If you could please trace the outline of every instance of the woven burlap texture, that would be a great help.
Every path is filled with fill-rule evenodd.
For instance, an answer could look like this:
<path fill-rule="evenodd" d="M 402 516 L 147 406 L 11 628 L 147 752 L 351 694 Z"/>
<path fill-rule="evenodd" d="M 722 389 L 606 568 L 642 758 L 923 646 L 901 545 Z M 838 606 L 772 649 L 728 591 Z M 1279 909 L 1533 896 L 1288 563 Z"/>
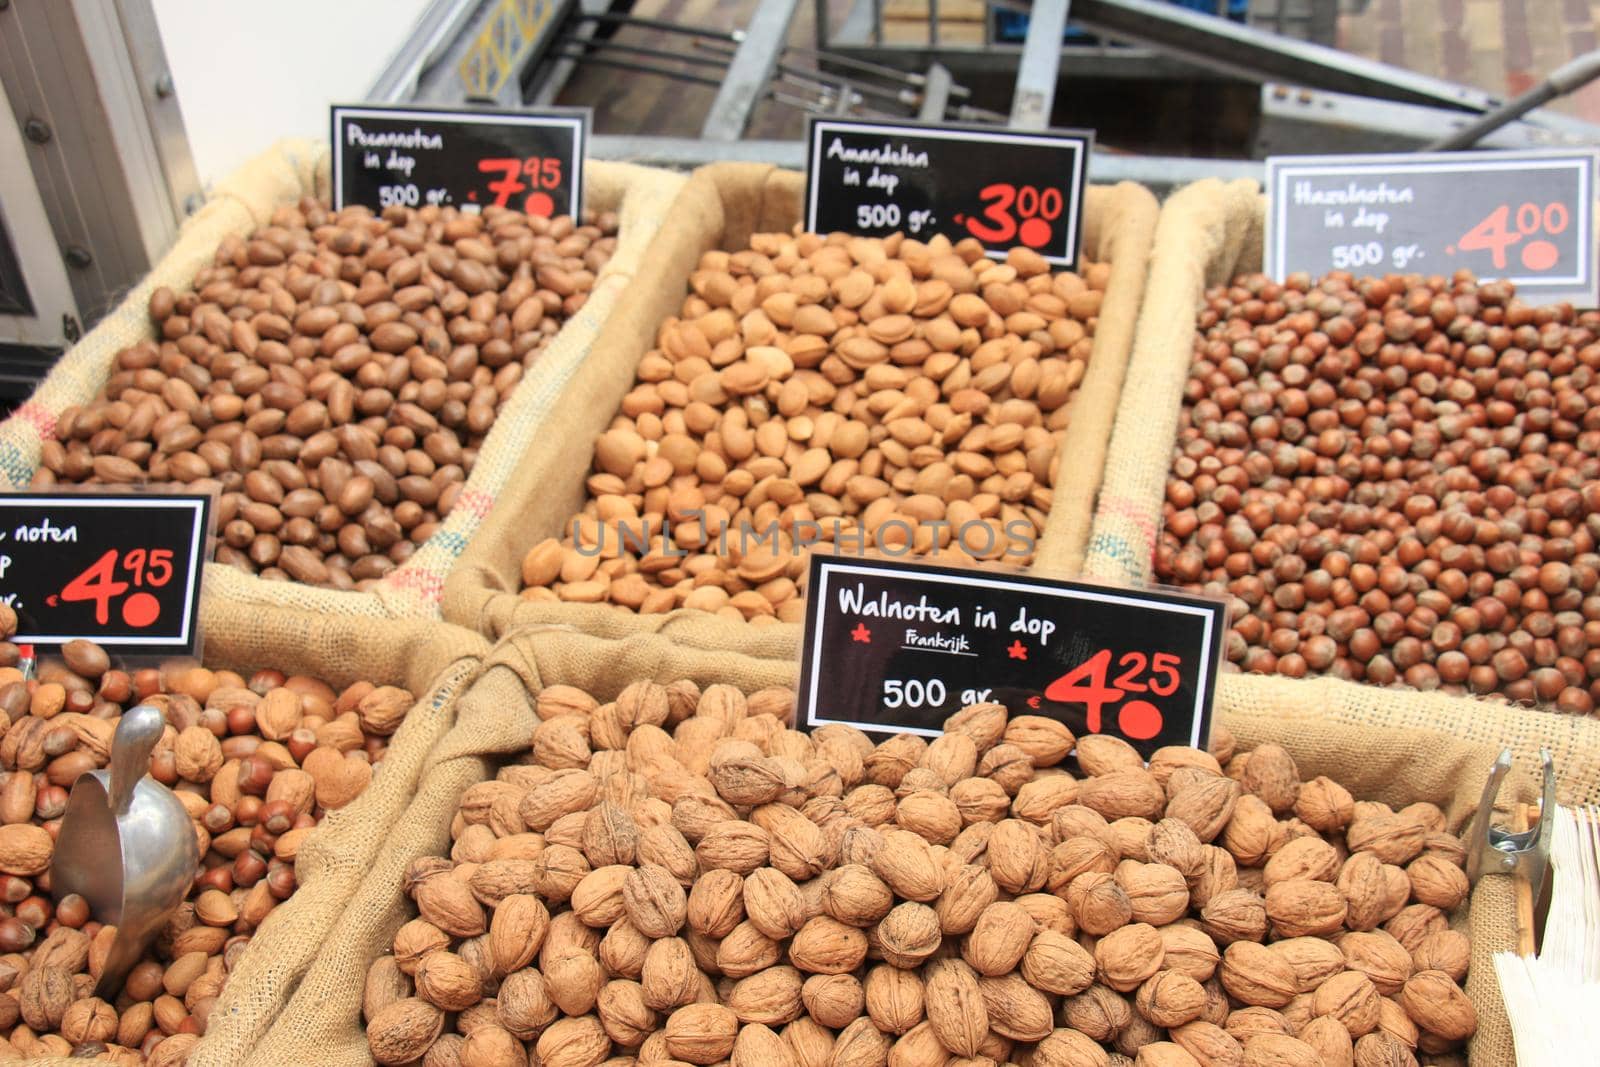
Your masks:
<path fill-rule="evenodd" d="M 582 310 L 566 322 L 515 389 L 478 452 L 474 467 L 456 506 L 435 535 L 369 593 L 331 591 L 294 583 L 266 581 L 219 564 L 207 567 L 206 596 L 233 601 L 295 607 L 325 615 L 391 618 L 438 618 L 446 576 L 520 468 L 525 452 L 545 441 L 562 392 L 589 355 L 607 318 L 629 299 L 649 247 L 686 179 L 682 175 L 625 164 L 590 161 L 585 166 L 585 207 L 618 213 L 620 226 L 616 250 Z M 184 226 L 174 247 L 112 313 L 61 359 L 30 400 L 0 426 L 0 488 L 26 488 L 37 466 L 41 441 L 53 433 L 57 418 L 66 407 L 91 401 L 109 376 L 117 352 L 154 334 L 147 310 L 150 294 L 162 286 L 184 291 L 227 236 L 244 236 L 267 221 L 275 209 L 306 196 L 328 194 L 329 156 L 326 145 L 293 140 L 281 142 L 218 184 L 206 205 Z"/>
<path fill-rule="evenodd" d="M 1239 271 L 1260 268 L 1262 210 L 1258 186 L 1247 179 L 1228 184 L 1209 179 L 1183 188 L 1163 206 L 1151 255 L 1149 278 L 1109 447 L 1083 573 L 1086 577 L 1123 582 L 1147 580 L 1162 513 L 1161 508 L 1193 346 L 1197 315 L 1207 286 L 1224 282 Z"/>
<path fill-rule="evenodd" d="M 480 676 L 459 700 L 454 728 L 432 748 L 410 805 L 392 827 L 325 944 L 273 1028 L 246 1061 L 254 1067 L 317 1062 L 325 1067 L 370 1063 L 360 1010 L 365 975 L 372 961 L 389 950 L 395 932 L 412 914 L 400 888 L 402 872 L 415 857 L 449 854 L 451 822 L 464 789 L 489 778 L 510 757 L 527 751 L 536 721 L 531 698 L 546 684 L 573 684 L 604 700 L 613 699 L 628 682 L 645 679 L 667 682 L 688 678 L 705 685 L 721 681 L 747 692 L 770 686 L 794 686 L 795 664 L 685 648 L 656 635 L 639 635 L 617 643 L 554 628 L 536 627 L 508 636 L 493 649 Z"/>
<path fill-rule="evenodd" d="M 689 648 L 652 634 L 611 642 L 553 627 L 535 627 L 509 635 L 490 652 L 482 675 L 459 700 L 455 726 L 430 754 L 415 798 L 393 829 L 335 927 L 339 935 L 325 944 L 288 1005 L 249 1061 L 254 1065 L 306 1062 L 313 1057 L 329 1066 L 369 1063 L 360 1011 L 364 975 L 373 960 L 389 951 L 394 932 L 415 913 L 399 888 L 401 873 L 414 857 L 449 854 L 451 821 L 463 790 L 492 776 L 500 763 L 526 752 L 536 719 L 531 701 L 544 685 L 570 684 L 608 701 L 634 680 L 725 682 L 747 692 L 770 686 L 792 687 L 797 681 L 797 664 Z M 1323 773 L 1346 784 L 1356 796 L 1401 806 L 1422 800 L 1440 805 L 1458 834 L 1475 810 L 1488 769 L 1503 746 L 1512 748 L 1516 762 L 1498 797 L 1502 805 L 1533 800 L 1538 747 L 1551 747 L 1559 773 L 1558 799 L 1569 804 L 1600 799 L 1600 726 L 1586 720 L 1546 718 L 1566 729 L 1532 730 L 1516 710 L 1430 694 L 1399 694 L 1334 680 L 1297 680 L 1228 675 L 1219 684 L 1216 715 L 1246 750 L 1273 741 L 1294 755 L 1304 780 Z M 1510 1036 L 1488 955 L 1515 943 L 1510 880 L 1498 875 L 1484 878 L 1456 920 L 1474 939 L 1473 969 L 1467 985 L 1481 1020 L 1472 1063 L 1510 1065 Z"/>
<path fill-rule="evenodd" d="M 562 536 L 583 504 L 595 438 L 605 430 L 634 382 L 639 359 L 654 344 L 660 323 L 679 311 L 690 275 L 706 250 L 746 248 L 752 233 L 790 230 L 802 218 L 803 175 L 765 165 L 729 163 L 702 168 L 686 184 L 652 250 L 648 273 L 641 274 L 634 298 L 608 321 L 582 376 L 574 380 L 542 449 L 528 459 L 516 482 L 447 580 L 444 617 L 494 637 L 533 625 L 558 624 L 610 639 L 657 631 L 694 647 L 731 650 L 754 656 L 787 658 L 797 655 L 800 626 L 742 624 L 689 609 L 644 617 L 610 605 L 539 603 L 519 599 L 521 561 L 527 550 L 545 538 Z M 1121 392 L 1158 212 L 1153 196 L 1139 185 L 1091 186 L 1086 195 L 1084 249 L 1090 259 L 1111 263 L 1111 277 L 1098 321 L 1089 368 L 1074 397 L 1052 509 L 1033 564 L 1040 572 L 1071 576 L 1081 568 L 1118 397 Z"/>
<path fill-rule="evenodd" d="M 454 724 L 456 700 L 480 671 L 490 645 L 478 635 L 439 621 L 324 618 L 281 607 L 231 604 L 208 598 L 201 606 L 205 664 L 246 673 L 266 667 L 320 678 L 339 688 L 361 679 L 408 688 L 418 699 L 395 734 L 366 791 L 356 801 L 328 815 L 302 845 L 296 861 L 297 890 L 257 930 L 210 1014 L 206 1034 L 187 1060 L 192 1067 L 233 1065 L 242 1061 L 278 1016 L 314 957 L 341 934 L 336 922 L 389 830 L 412 801 L 427 755 Z M 64 1067 L 83 1063 L 82 1059 L 39 1059 L 28 1062 Z"/>

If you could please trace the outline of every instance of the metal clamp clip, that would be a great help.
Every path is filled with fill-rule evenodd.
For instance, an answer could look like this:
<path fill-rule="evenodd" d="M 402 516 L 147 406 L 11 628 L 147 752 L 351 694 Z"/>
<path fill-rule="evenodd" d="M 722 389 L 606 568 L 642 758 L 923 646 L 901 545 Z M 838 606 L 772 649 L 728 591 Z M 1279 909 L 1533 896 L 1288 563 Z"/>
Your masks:
<path fill-rule="evenodd" d="M 1469 827 L 1465 844 L 1467 855 L 1466 874 L 1473 885 L 1485 874 L 1523 874 L 1536 896 L 1540 892 L 1549 869 L 1551 843 L 1556 802 L 1555 775 L 1551 753 L 1541 749 L 1543 780 L 1542 800 L 1538 820 L 1529 830 L 1517 832 L 1491 826 L 1490 820 L 1500 787 L 1512 764 L 1512 750 L 1504 749 L 1492 766 L 1477 810 Z"/>

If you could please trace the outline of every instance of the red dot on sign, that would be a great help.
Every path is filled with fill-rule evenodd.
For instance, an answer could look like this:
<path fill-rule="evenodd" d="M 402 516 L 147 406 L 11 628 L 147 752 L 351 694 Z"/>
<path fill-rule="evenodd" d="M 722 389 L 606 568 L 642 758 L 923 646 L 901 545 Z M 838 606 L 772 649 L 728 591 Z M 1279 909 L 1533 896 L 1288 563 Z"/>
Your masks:
<path fill-rule="evenodd" d="M 1526 269 L 1537 271 L 1548 270 L 1555 266 L 1559 258 L 1559 251 L 1555 245 L 1548 241 L 1536 240 L 1525 245 L 1521 252 L 1521 261 Z"/>
<path fill-rule="evenodd" d="M 477 199 L 476 191 L 472 191 L 467 194 L 467 200 L 475 202 Z"/>
<path fill-rule="evenodd" d="M 547 194 L 543 192 L 535 192 L 527 198 L 525 209 L 528 214 L 540 217 L 549 217 L 553 214 L 555 206 L 553 199 Z"/>
<path fill-rule="evenodd" d="M 954 215 L 953 220 L 957 225 L 965 223 L 965 216 L 960 213 Z"/>
<path fill-rule="evenodd" d="M 54 595 L 51 595 L 46 598 L 47 605 L 51 607 L 56 607 L 59 602 L 58 597 Z"/>
<path fill-rule="evenodd" d="M 1148 702 L 1140 700 L 1129 701 L 1120 709 L 1118 721 L 1121 733 L 1130 738 L 1141 740 L 1151 739 L 1159 733 L 1162 725 L 1162 716 L 1158 709 Z"/>
<path fill-rule="evenodd" d="M 139 592 L 131 595 L 125 600 L 122 609 L 123 621 L 132 628 L 142 628 L 150 625 L 158 619 L 160 614 L 160 603 L 156 597 L 146 592 Z"/>
<path fill-rule="evenodd" d="M 1022 243 L 1031 248 L 1040 248 L 1049 242 L 1051 235 L 1051 228 L 1048 222 L 1039 218 L 1031 218 L 1022 222 L 1019 229 L 1019 236 Z"/>
<path fill-rule="evenodd" d="M 1456 252 L 1456 246 L 1452 245 L 1448 245 L 1446 250 L 1447 254 L 1454 255 Z"/>

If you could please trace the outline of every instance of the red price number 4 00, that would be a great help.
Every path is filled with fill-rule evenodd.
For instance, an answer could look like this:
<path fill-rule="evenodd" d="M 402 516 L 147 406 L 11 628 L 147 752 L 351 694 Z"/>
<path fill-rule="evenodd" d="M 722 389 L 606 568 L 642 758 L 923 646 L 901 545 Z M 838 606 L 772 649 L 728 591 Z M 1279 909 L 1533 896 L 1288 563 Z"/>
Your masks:
<path fill-rule="evenodd" d="M 504 207 L 509 205 L 512 197 L 527 190 L 534 190 L 522 201 L 521 210 L 530 215 L 549 217 L 554 213 L 555 201 L 549 193 L 544 191 L 557 189 L 562 183 L 561 159 L 557 158 L 532 158 L 527 159 L 505 158 L 485 158 L 478 161 L 478 172 L 500 176 L 487 184 L 488 191 L 494 195 L 493 206 Z"/>
<path fill-rule="evenodd" d="M 1551 236 L 1559 235 L 1567 229 L 1569 222 L 1568 208 L 1560 202 L 1551 202 L 1541 206 L 1528 202 L 1520 205 L 1513 216 L 1509 203 L 1498 206 L 1461 236 L 1447 251 L 1490 251 L 1494 269 L 1503 271 L 1507 266 L 1507 249 L 1525 238 L 1534 238 L 1520 248 L 1519 258 L 1524 269 L 1531 271 L 1546 271 L 1557 265 L 1561 252 L 1553 242 L 1535 236 L 1542 233 Z"/>
<path fill-rule="evenodd" d="M 1103 708 L 1107 705 L 1123 702 L 1130 693 L 1149 693 L 1162 697 L 1171 696 L 1180 686 L 1180 657 L 1165 652 L 1147 656 L 1141 652 L 1126 652 L 1115 662 L 1118 673 L 1112 676 L 1113 656 L 1109 649 L 1104 648 L 1049 685 L 1044 694 L 1047 699 L 1060 703 L 1081 703 L 1087 706 L 1087 726 L 1090 733 L 1101 733 Z M 1149 740 L 1160 732 L 1163 720 L 1160 710 L 1146 700 L 1135 699 L 1124 702 L 1118 714 L 1118 728 L 1124 736 L 1138 740 Z"/>
<path fill-rule="evenodd" d="M 58 596 L 48 598 L 47 603 L 93 601 L 96 623 L 102 626 L 109 624 L 111 602 L 135 587 L 144 586 L 158 588 L 166 585 L 173 577 L 173 551 L 169 549 L 147 549 L 137 548 L 123 553 L 116 549 L 109 550 L 67 584 Z M 149 626 L 160 617 L 160 601 L 149 592 L 139 591 L 128 595 L 121 605 L 121 617 L 127 626 L 137 629 Z M 121 570 L 128 574 L 130 581 L 118 578 L 119 556 Z"/>
<path fill-rule="evenodd" d="M 993 183 L 980 190 L 978 196 L 984 207 L 982 218 L 956 215 L 956 223 L 963 223 L 972 236 L 987 244 L 994 245 L 1019 242 L 1032 249 L 1042 248 L 1052 242 L 1053 223 L 1064 211 L 1064 195 L 1056 188 L 1039 189 L 1033 186 L 1018 187 L 1010 183 Z"/>

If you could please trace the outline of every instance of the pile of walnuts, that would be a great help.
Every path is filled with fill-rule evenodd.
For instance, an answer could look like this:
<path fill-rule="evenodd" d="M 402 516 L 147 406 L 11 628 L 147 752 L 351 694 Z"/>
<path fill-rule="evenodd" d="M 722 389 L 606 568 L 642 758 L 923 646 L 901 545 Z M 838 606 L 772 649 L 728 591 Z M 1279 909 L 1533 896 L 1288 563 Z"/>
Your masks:
<path fill-rule="evenodd" d="M 1289 1067 L 1460 1064 L 1477 1016 L 1462 988 L 1470 945 L 1448 920 L 1469 894 L 1462 847 L 1435 806 L 1361 803 L 1327 777 L 1302 783 L 1293 758 L 1274 744 L 1239 753 L 1222 730 L 1209 751 L 1166 747 L 1146 764 L 1125 741 L 1099 735 L 1075 739 L 1060 722 L 983 703 L 959 711 L 936 740 L 901 734 L 877 745 L 849 726 L 793 731 L 790 693 L 638 682 L 605 705 L 571 686 L 544 689 L 528 756 L 466 792 L 452 826 L 452 855 L 416 860 L 404 884 L 418 911 L 368 973 L 363 1004 L 372 1055 L 381 1064 L 578 1067 L 635 1062 L 756 1067 L 957 1067 L 1019 1063 L 1039 1067 Z M 1073 752 L 1081 777 L 1058 766 Z"/>

